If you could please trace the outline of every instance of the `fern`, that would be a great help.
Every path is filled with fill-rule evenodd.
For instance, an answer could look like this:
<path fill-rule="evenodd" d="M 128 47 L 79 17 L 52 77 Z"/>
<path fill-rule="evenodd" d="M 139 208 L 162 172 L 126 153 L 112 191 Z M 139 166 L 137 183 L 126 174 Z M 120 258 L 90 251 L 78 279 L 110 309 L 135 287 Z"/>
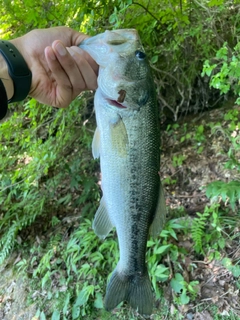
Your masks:
<path fill-rule="evenodd" d="M 13 224 L 9 227 L 7 223 L 10 217 L 6 214 L 6 218 L 4 215 L 1 221 L 1 225 L 3 234 L 0 240 L 0 265 L 4 261 L 14 246 L 17 233 L 22 229 L 30 225 L 35 221 L 36 217 L 42 213 L 44 205 L 45 199 L 31 197 L 31 199 L 27 198 L 25 199 L 33 202 L 27 205 L 26 206 L 26 201 L 21 201 L 23 202 L 17 205 L 19 206 L 16 210 L 15 216 L 15 220 L 10 223 Z M 10 216 L 14 214 L 13 212 L 16 207 L 17 206 L 13 206 L 12 210 L 10 210 L 9 214 Z M 22 210 L 19 210 L 20 205 Z"/>
<path fill-rule="evenodd" d="M 196 213 L 198 217 L 197 217 L 193 220 L 192 229 L 191 227 L 192 238 L 194 242 L 194 249 L 195 249 L 197 253 L 203 253 L 203 241 L 206 225 L 208 221 L 208 219 L 210 215 L 210 208 L 206 207 L 203 213 L 199 213 L 199 212 Z"/>
<path fill-rule="evenodd" d="M 206 193 L 207 197 L 210 198 L 212 203 L 222 200 L 226 203 L 229 202 L 233 211 L 237 210 L 236 209 L 236 204 L 238 200 L 239 202 L 240 196 L 240 181 L 236 180 L 235 181 L 233 180 L 228 183 L 221 181 L 215 181 L 211 183 L 207 186 Z"/>
<path fill-rule="evenodd" d="M 6 234 L 4 234 L 4 235 L 0 242 L 0 264 L 3 262 L 8 255 L 12 248 L 13 247 L 15 238 L 17 231 L 16 225 L 15 224 L 11 226 Z"/>

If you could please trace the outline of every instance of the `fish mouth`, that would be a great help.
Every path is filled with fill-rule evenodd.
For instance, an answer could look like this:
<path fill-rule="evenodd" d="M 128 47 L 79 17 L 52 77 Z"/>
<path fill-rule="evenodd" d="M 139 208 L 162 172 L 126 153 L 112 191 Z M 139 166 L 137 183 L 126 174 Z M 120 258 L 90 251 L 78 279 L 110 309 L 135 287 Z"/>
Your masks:
<path fill-rule="evenodd" d="M 108 103 L 112 106 L 116 107 L 120 109 L 126 109 L 127 107 L 118 102 L 118 101 L 110 99 L 107 99 Z"/>

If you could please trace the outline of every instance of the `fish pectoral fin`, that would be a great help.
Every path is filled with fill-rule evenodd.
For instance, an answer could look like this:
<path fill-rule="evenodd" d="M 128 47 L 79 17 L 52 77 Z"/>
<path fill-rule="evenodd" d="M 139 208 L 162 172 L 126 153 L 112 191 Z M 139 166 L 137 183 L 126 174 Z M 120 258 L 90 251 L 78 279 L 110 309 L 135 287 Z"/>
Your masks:
<path fill-rule="evenodd" d="M 149 230 L 150 235 L 154 237 L 158 236 L 163 228 L 166 218 L 166 212 L 167 212 L 164 194 L 162 185 L 160 180 L 160 182 L 159 193 L 157 206 L 154 218 Z"/>
<path fill-rule="evenodd" d="M 103 239 L 105 238 L 114 226 L 113 225 L 110 219 L 105 205 L 104 198 L 102 198 L 100 202 L 100 205 L 95 215 L 95 217 L 93 223 L 93 229 L 97 236 L 98 236 Z"/>
<path fill-rule="evenodd" d="M 122 119 L 119 117 L 118 121 L 114 123 L 111 123 L 110 126 L 111 142 L 113 150 L 117 150 L 116 151 L 118 155 L 123 157 L 127 155 L 127 149 L 129 141 L 128 140 L 128 136 L 126 128 L 124 123 Z"/>
<path fill-rule="evenodd" d="M 92 143 L 92 150 L 93 158 L 96 159 L 100 157 L 100 132 L 98 128 L 99 127 L 97 127 L 94 133 L 94 135 Z"/>

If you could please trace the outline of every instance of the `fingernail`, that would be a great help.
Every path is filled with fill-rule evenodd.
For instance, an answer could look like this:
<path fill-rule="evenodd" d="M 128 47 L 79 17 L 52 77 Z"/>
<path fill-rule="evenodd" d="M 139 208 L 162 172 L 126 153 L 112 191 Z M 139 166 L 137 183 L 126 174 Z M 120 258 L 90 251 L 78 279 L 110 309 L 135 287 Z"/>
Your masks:
<path fill-rule="evenodd" d="M 67 54 L 67 51 L 65 47 L 59 42 L 58 42 L 55 47 L 55 48 L 60 55 L 63 56 Z"/>

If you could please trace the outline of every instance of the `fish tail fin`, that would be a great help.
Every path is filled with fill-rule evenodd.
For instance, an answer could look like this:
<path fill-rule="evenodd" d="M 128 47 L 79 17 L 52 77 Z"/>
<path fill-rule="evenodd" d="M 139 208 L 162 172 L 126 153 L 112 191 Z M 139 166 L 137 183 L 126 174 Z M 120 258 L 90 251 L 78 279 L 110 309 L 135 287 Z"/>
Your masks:
<path fill-rule="evenodd" d="M 120 302 L 125 301 L 129 302 L 130 306 L 141 314 L 144 315 L 149 315 L 152 313 L 153 301 L 153 296 L 151 283 L 148 274 L 143 275 L 135 274 L 130 276 L 122 274 L 115 269 L 109 282 L 107 288 L 105 299 L 105 308 L 109 311 L 115 308 Z"/>
<path fill-rule="evenodd" d="M 116 268 L 113 273 L 109 282 L 107 286 L 105 299 L 104 302 L 105 310 L 110 311 L 115 308 L 118 304 L 126 299 L 128 293 L 128 289 L 129 285 L 127 277 L 119 273 Z"/>
<path fill-rule="evenodd" d="M 143 276 L 138 275 L 138 274 L 134 276 L 129 285 L 129 292 L 127 300 L 133 309 L 137 310 L 140 314 L 145 315 L 151 315 L 153 306 L 153 296 L 152 287 L 147 271 L 146 274 Z"/>

